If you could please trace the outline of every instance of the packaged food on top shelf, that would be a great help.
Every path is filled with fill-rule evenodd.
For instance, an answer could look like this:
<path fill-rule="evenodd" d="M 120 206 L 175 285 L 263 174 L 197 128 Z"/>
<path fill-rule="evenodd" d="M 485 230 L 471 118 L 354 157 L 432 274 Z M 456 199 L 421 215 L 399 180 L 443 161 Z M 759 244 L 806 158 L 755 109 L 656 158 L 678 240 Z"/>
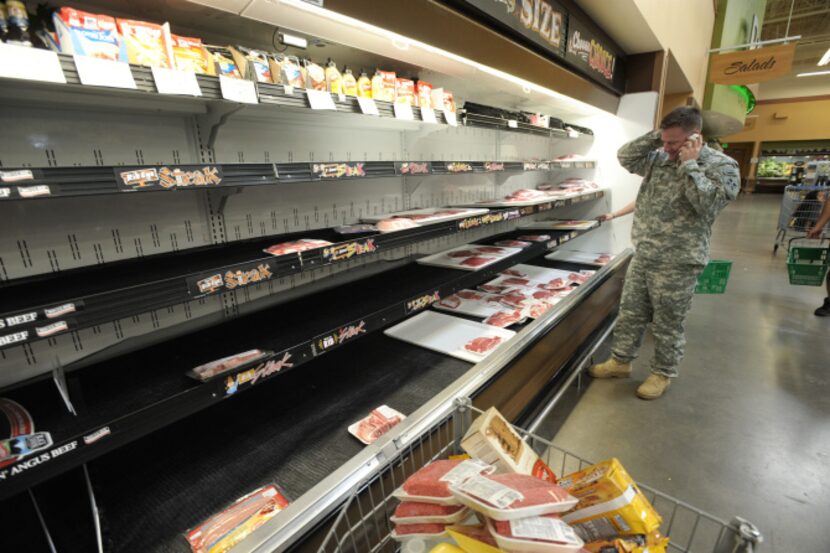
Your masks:
<path fill-rule="evenodd" d="M 325 240 L 313 239 L 300 239 L 298 240 L 285 242 L 273 245 L 263 251 L 272 255 L 278 256 L 293 253 L 297 253 L 326 246 L 333 244 L 330 242 Z"/>
<path fill-rule="evenodd" d="M 390 102 L 395 102 L 396 76 L 395 72 L 386 71 L 382 71 L 378 69 L 372 79 L 372 99 Z"/>
<path fill-rule="evenodd" d="M 417 228 L 419 225 L 411 219 L 403 217 L 392 217 L 392 218 L 381 220 L 376 223 L 377 228 L 381 233 L 393 232 L 406 229 Z"/>
<path fill-rule="evenodd" d="M 325 70 L 326 89 L 333 94 L 344 94 L 342 76 L 337 67 L 334 61 L 329 58 Z"/>
<path fill-rule="evenodd" d="M 285 56 L 280 63 L 281 77 L 282 84 L 297 88 L 305 88 L 305 78 L 298 58 L 291 56 Z"/>
<path fill-rule="evenodd" d="M 229 356 L 197 366 L 187 373 L 192 378 L 202 381 L 206 381 L 214 377 L 235 369 L 247 364 L 263 359 L 269 355 L 269 353 L 258 349 L 254 349 Z"/>
<path fill-rule="evenodd" d="M 28 13 L 24 2 L 17 0 L 7 0 L 5 4 L 6 12 L 6 32 L 5 41 L 12 44 L 32 47 L 32 37 L 29 28 L 30 23 Z"/>
<path fill-rule="evenodd" d="M 584 543 L 571 527 L 556 515 L 547 515 L 508 521 L 491 521 L 489 526 L 498 545 L 505 550 L 518 553 L 566 553 L 577 552 L 583 547 Z"/>
<path fill-rule="evenodd" d="M 365 70 L 361 69 L 361 74 L 357 81 L 357 96 L 365 98 L 372 98 L 372 79 L 369 78 Z"/>
<path fill-rule="evenodd" d="M 416 106 L 415 85 L 413 80 L 402 78 L 396 78 L 395 83 L 395 102 L 412 106 Z"/>
<path fill-rule="evenodd" d="M 424 108 L 432 108 L 434 107 L 431 100 L 431 93 L 433 88 L 432 84 L 425 81 L 419 80 L 416 85 L 416 98 L 418 106 Z"/>
<path fill-rule="evenodd" d="M 319 65 L 309 60 L 306 60 L 305 68 L 306 72 L 306 87 L 314 90 L 325 91 L 327 90 L 326 81 L 326 74 L 324 69 Z"/>
<path fill-rule="evenodd" d="M 209 54 L 199 38 L 187 37 L 175 35 L 171 35 L 172 50 L 175 63 L 177 69 L 183 71 L 192 71 L 197 74 L 215 75 L 215 67 Z"/>
<path fill-rule="evenodd" d="M 530 475 L 511 473 L 507 474 L 476 475 L 469 478 L 460 484 L 450 486 L 449 489 L 457 500 L 472 509 L 494 520 L 506 521 L 563 512 L 568 510 L 576 504 L 577 500 L 556 484 Z"/>
<path fill-rule="evenodd" d="M 241 76 L 246 79 L 252 80 L 263 83 L 271 83 L 273 80 L 267 54 L 265 52 L 241 46 L 231 47 L 229 49 L 236 65 L 240 70 Z M 249 73 L 251 67 L 254 73 L 252 77 Z"/>
<path fill-rule="evenodd" d="M 216 75 L 237 78 L 242 78 L 242 74 L 240 70 L 237 66 L 233 56 L 229 48 L 221 46 L 205 45 L 205 49 L 209 52 L 210 60 L 214 65 Z"/>
<path fill-rule="evenodd" d="M 230 550 L 250 534 L 288 506 L 289 502 L 277 486 L 272 484 L 260 488 L 238 499 L 221 512 L 209 518 L 184 535 L 194 553 L 224 553 Z"/>
<path fill-rule="evenodd" d="M 462 448 L 469 454 L 495 466 L 499 472 L 512 472 L 531 475 L 537 478 L 552 482 L 556 481 L 555 475 L 547 465 L 528 444 L 524 442 L 512 426 L 498 411 L 495 407 L 491 407 L 476 419 L 466 433 L 461 443 Z"/>
<path fill-rule="evenodd" d="M 120 34 L 125 46 L 128 63 L 166 68 L 173 68 L 173 59 L 169 28 L 169 24 L 159 25 L 153 23 L 120 18 L 116 20 Z"/>
<path fill-rule="evenodd" d="M 403 414 L 392 408 L 386 405 L 382 405 L 375 409 L 366 417 L 348 427 L 348 431 L 359 440 L 365 444 L 370 445 L 396 425 L 406 418 Z"/>
<path fill-rule="evenodd" d="M 114 18 L 104 15 L 93 14 L 68 7 L 63 7 L 53 13 L 53 20 L 56 31 L 56 42 L 61 52 L 117 61 L 122 59 L 122 52 L 119 42 L 119 36 Z"/>
<path fill-rule="evenodd" d="M 352 70 L 348 67 L 344 67 L 344 71 L 342 77 L 343 88 L 343 92 L 345 95 L 354 97 L 358 96 L 358 91 L 357 82 L 353 74 Z"/>
<path fill-rule="evenodd" d="M 648 534 L 659 529 L 662 519 L 616 457 L 602 462 L 561 478 L 560 484 L 580 501 L 572 511 L 563 516 L 563 520 L 573 525 L 586 541 L 590 541 L 622 535 Z"/>
<path fill-rule="evenodd" d="M 433 109 L 438 110 L 444 110 L 444 89 L 439 87 L 433 87 L 430 92 L 430 103 Z"/>

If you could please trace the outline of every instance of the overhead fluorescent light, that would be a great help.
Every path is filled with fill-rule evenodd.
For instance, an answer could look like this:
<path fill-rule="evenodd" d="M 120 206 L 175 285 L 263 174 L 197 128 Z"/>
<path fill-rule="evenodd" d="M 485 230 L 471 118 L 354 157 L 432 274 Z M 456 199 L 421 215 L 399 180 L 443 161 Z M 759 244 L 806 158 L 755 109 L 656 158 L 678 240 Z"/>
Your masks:
<path fill-rule="evenodd" d="M 298 36 L 292 35 L 285 33 L 279 33 L 280 40 L 284 45 L 297 47 L 298 48 L 306 49 L 308 45 L 307 39 Z"/>
<path fill-rule="evenodd" d="M 830 75 L 830 70 L 825 71 L 809 72 L 801 73 L 797 74 L 797 77 L 804 77 L 815 76 L 826 75 Z"/>
<path fill-rule="evenodd" d="M 828 49 L 821 58 L 817 65 L 822 66 L 827 65 L 830 61 L 830 48 L 828 48 Z"/>

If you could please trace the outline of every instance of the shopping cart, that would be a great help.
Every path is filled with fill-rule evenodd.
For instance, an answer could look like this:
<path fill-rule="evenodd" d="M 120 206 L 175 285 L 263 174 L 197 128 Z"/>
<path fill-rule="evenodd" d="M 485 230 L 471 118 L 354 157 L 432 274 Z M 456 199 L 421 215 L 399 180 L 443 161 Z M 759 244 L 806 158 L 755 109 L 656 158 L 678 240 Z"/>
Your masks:
<path fill-rule="evenodd" d="M 391 538 L 392 525 L 390 518 L 399 502 L 391 496 L 406 478 L 431 461 L 461 452 L 460 442 L 474 415 L 481 414 L 480 410 L 472 407 L 468 399 L 458 399 L 454 410 L 450 414 L 392 456 L 386 468 L 357 487 L 341 509 L 317 553 L 383 553 L 400 551 L 401 545 Z M 762 542 L 762 535 L 752 523 L 738 517 L 728 522 L 645 485 L 638 484 L 645 495 L 664 518 L 661 532 L 671 538 L 669 550 L 687 553 L 753 553 L 757 545 Z M 559 447 L 518 427 L 516 429 L 533 449 L 539 453 L 552 469 L 560 475 L 571 473 L 593 464 Z"/>
<path fill-rule="evenodd" d="M 787 186 L 784 191 L 778 222 L 778 229 L 772 253 L 777 253 L 779 246 L 786 242 L 788 233 L 806 234 L 818 220 L 824 202 L 830 195 L 830 188 L 819 186 Z M 830 232 L 830 225 L 823 230 L 823 235 Z"/>

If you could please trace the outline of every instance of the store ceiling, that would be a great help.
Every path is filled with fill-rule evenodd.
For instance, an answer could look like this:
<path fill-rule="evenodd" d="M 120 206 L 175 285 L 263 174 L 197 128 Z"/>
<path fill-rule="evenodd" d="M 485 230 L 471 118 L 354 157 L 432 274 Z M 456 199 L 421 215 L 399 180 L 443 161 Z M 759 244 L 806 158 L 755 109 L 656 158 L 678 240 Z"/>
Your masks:
<path fill-rule="evenodd" d="M 830 46 L 830 0 L 772 0 L 767 0 L 761 38 L 765 40 L 801 35 L 797 47 L 791 75 L 778 80 L 762 83 L 760 87 L 759 99 L 766 99 L 825 95 L 830 94 L 830 75 L 798 78 L 796 73 L 823 70 L 830 70 L 830 65 L 818 68 L 817 63 Z M 792 6 L 792 18 L 788 17 Z M 789 34 L 786 29 L 789 21 Z"/>

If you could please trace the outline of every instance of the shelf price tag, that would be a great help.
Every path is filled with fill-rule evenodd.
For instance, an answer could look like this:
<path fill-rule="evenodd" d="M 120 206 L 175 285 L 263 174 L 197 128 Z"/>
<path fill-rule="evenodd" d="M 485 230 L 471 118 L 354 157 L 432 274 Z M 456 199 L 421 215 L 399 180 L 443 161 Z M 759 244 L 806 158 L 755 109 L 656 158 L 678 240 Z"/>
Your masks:
<path fill-rule="evenodd" d="M 287 95 L 293 95 L 294 93 L 294 87 L 290 85 L 284 85 L 284 93 Z"/>
<path fill-rule="evenodd" d="M 337 110 L 336 105 L 330 93 L 326 91 L 314 90 L 307 90 L 307 95 L 311 109 L 316 110 Z"/>
<path fill-rule="evenodd" d="M 434 111 L 429 107 L 422 107 L 421 112 L 422 120 L 427 123 L 437 124 L 437 120 Z"/>
<path fill-rule="evenodd" d="M 66 83 L 66 79 L 61 67 L 59 59 L 55 52 L 14 45 L 8 45 L 0 43 L 0 77 L 59 83 Z"/>
<path fill-rule="evenodd" d="M 414 121 L 414 114 L 411 105 L 407 104 L 399 103 L 394 103 L 393 108 L 396 118 L 401 120 Z"/>
<path fill-rule="evenodd" d="M 456 117 L 456 113 L 448 110 L 443 110 L 444 117 L 447 122 L 449 125 L 454 127 L 458 125 Z"/>
<path fill-rule="evenodd" d="M 379 112 L 376 104 L 373 99 L 369 98 L 362 97 L 358 97 L 357 100 L 361 110 L 364 115 L 370 115 L 379 116 Z"/>
<path fill-rule="evenodd" d="M 508 127 L 510 128 L 517 129 L 518 127 L 518 122 L 515 120 L 508 120 Z"/>
<path fill-rule="evenodd" d="M 346 95 L 342 93 L 338 93 L 338 101 L 342 103 L 345 103 L 347 100 Z"/>
<path fill-rule="evenodd" d="M 253 104 L 258 104 L 258 99 L 256 89 L 254 82 L 248 80 L 233 78 L 221 75 L 219 77 L 221 93 L 223 98 L 229 100 L 242 103 Z"/>
<path fill-rule="evenodd" d="M 157 90 L 161 94 L 177 95 L 202 96 L 194 71 L 183 71 L 159 67 L 152 67 L 151 69 Z"/>
<path fill-rule="evenodd" d="M 130 67 L 127 63 L 78 55 L 73 55 L 74 61 L 82 85 L 129 89 L 137 89 Z"/>

